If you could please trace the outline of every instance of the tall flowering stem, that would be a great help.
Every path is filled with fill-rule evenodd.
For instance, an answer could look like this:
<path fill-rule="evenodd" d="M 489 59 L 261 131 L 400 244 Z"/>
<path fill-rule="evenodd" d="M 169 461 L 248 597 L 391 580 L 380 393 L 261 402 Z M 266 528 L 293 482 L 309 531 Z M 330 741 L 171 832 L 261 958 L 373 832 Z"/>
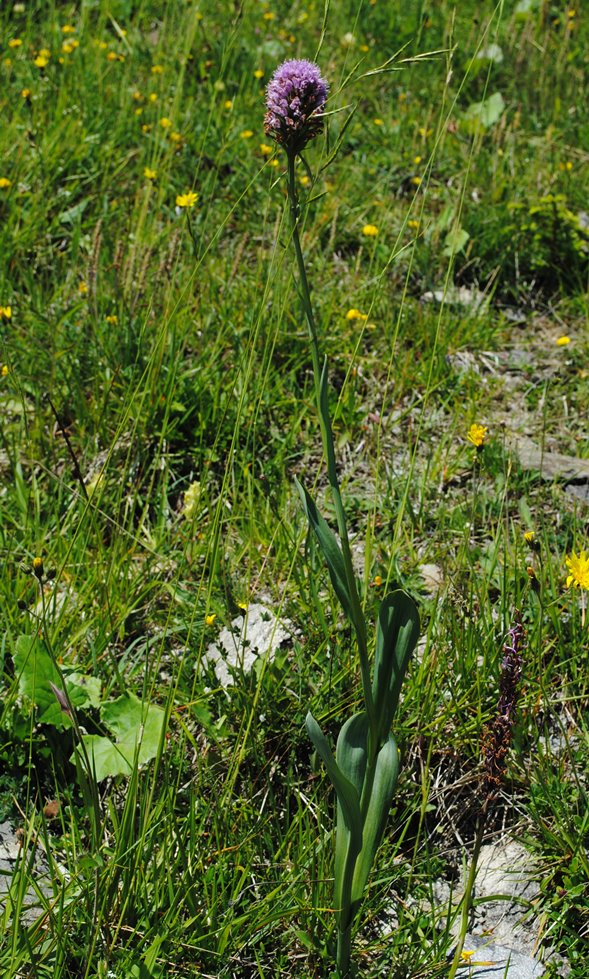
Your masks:
<path fill-rule="evenodd" d="M 466 934 L 477 870 L 487 817 L 506 773 L 506 761 L 515 722 L 519 695 L 519 686 L 522 674 L 524 630 L 517 610 L 503 648 L 503 655 L 501 664 L 497 712 L 491 724 L 483 731 L 482 750 L 484 768 L 483 781 L 483 797 L 479 815 L 469 873 L 463 898 L 460 934 L 447 979 L 453 979 L 463 960 L 462 953 Z"/>
<path fill-rule="evenodd" d="M 338 479 L 332 426 L 329 412 L 327 362 L 321 358 L 310 288 L 300 238 L 300 205 L 295 177 L 296 161 L 309 140 L 321 132 L 328 87 L 316 65 L 307 61 L 288 61 L 278 68 L 268 86 L 265 131 L 284 148 L 287 156 L 287 182 L 293 242 L 301 297 L 309 337 L 318 414 L 339 538 L 339 542 L 307 491 L 299 485 L 303 505 L 324 557 L 337 596 L 354 629 L 357 642 L 365 709 L 349 718 L 340 729 L 335 755 L 314 716 L 308 712 L 305 727 L 325 766 L 338 798 L 335 843 L 334 900 L 337 925 L 337 974 L 342 979 L 350 977 L 352 931 L 391 806 L 399 768 L 398 750 L 390 729 L 399 699 L 402 681 L 419 633 L 419 616 L 410 597 L 400 590 L 386 596 L 379 610 L 373 676 L 370 667 L 366 624 L 352 561 L 347 522 Z"/>

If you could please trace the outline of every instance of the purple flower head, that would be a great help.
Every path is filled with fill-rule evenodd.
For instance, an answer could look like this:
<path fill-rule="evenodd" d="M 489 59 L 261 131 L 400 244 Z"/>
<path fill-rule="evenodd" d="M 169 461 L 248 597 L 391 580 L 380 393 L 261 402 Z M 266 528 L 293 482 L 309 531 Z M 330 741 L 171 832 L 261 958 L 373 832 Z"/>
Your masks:
<path fill-rule="evenodd" d="M 267 112 L 265 118 L 265 132 L 283 146 L 288 152 L 297 153 L 301 151 L 308 141 L 320 133 L 323 128 L 322 113 L 327 99 L 328 85 L 321 75 L 319 68 L 315 63 L 305 60 L 291 60 L 285 62 L 276 69 L 268 85 L 266 97 Z"/>

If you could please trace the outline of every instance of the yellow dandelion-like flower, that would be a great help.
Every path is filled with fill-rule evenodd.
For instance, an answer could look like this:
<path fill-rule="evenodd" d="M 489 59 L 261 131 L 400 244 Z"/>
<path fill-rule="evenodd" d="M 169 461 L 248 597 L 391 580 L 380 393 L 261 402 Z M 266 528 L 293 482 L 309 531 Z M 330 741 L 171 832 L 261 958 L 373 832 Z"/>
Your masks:
<path fill-rule="evenodd" d="M 153 92 L 149 94 L 148 98 L 150 102 L 155 103 L 158 101 L 158 94 Z"/>
<path fill-rule="evenodd" d="M 267 144 L 261 142 L 260 147 L 260 152 L 265 156 L 269 156 L 273 151 L 273 147 Z"/>
<path fill-rule="evenodd" d="M 10 187 L 11 185 L 11 180 L 5 177 L 0 177 L 0 189 L 5 189 Z"/>
<path fill-rule="evenodd" d="M 376 118 L 374 118 L 373 121 L 374 125 L 378 126 L 382 126 L 383 125 L 383 121 L 382 118 L 378 117 Z"/>
<path fill-rule="evenodd" d="M 525 541 L 529 544 L 533 543 L 535 539 L 535 531 L 532 530 L 524 532 L 524 537 Z"/>
<path fill-rule="evenodd" d="M 264 76 L 264 71 L 261 69 L 256 69 L 253 74 L 254 74 L 254 77 L 258 80 L 262 79 Z"/>
<path fill-rule="evenodd" d="M 163 129 L 167 129 L 171 128 L 172 124 L 171 120 L 167 117 L 163 117 L 159 120 L 159 124 Z"/>
<path fill-rule="evenodd" d="M 212 626 L 214 623 L 217 617 L 215 613 L 210 613 L 212 614 L 207 614 L 205 617 L 205 622 L 206 626 Z"/>
<path fill-rule="evenodd" d="M 30 99 L 31 95 L 31 90 L 27 88 L 23 88 L 21 91 L 21 97 L 26 100 Z"/>
<path fill-rule="evenodd" d="M 106 316 L 106 322 L 111 325 L 117 325 L 118 321 L 118 317 L 114 314 L 111 314 Z"/>
<path fill-rule="evenodd" d="M 22 44 L 22 39 L 18 38 L 13 38 L 8 41 L 8 47 L 12 49 L 19 48 Z"/>
<path fill-rule="evenodd" d="M 49 58 L 43 55 L 39 54 L 34 60 L 34 65 L 41 69 L 45 68 L 49 62 Z"/>
<path fill-rule="evenodd" d="M 81 296 L 86 295 L 88 292 L 88 286 L 86 282 L 81 280 L 78 284 L 78 291 Z"/>
<path fill-rule="evenodd" d="M 226 99 L 224 103 L 224 108 L 227 110 L 231 110 L 233 107 L 233 100 L 229 99 Z"/>
<path fill-rule="evenodd" d="M 476 423 L 471 425 L 467 434 L 467 439 L 479 450 L 483 445 L 488 431 L 487 427 Z"/>
<path fill-rule="evenodd" d="M 263 15 L 263 19 L 267 21 L 271 21 L 275 19 L 275 13 L 270 11 L 266 11 Z"/>
<path fill-rule="evenodd" d="M 572 586 L 589 591 L 589 555 L 585 550 L 581 550 L 578 555 L 573 550 L 570 556 L 565 557 L 566 564 L 570 572 L 566 580 L 566 587 Z"/>
<path fill-rule="evenodd" d="M 143 172 L 144 178 L 150 181 L 156 180 L 157 176 L 157 172 L 156 170 L 146 166 Z"/>
<path fill-rule="evenodd" d="M 10 320 L 12 317 L 12 309 L 10 305 L 5 306 L 0 306 L 0 320 Z"/>
<path fill-rule="evenodd" d="M 419 228 L 420 224 L 419 220 L 415 219 L 409 219 L 407 223 L 407 225 L 410 229 L 414 229 L 415 230 Z"/>
<path fill-rule="evenodd" d="M 421 185 L 422 181 L 421 177 L 417 175 L 416 175 L 411 178 L 411 184 L 417 187 Z"/>
<path fill-rule="evenodd" d="M 176 131 L 172 131 L 169 136 L 170 141 L 178 145 L 183 142 L 183 137 L 181 133 Z"/>
<path fill-rule="evenodd" d="M 143 133 L 146 134 L 150 132 L 152 128 L 152 125 L 147 123 L 143 123 L 141 127 Z"/>
<path fill-rule="evenodd" d="M 63 34 L 70 34 L 75 33 L 76 28 L 70 24 L 66 24 L 62 26 L 61 30 Z"/>
<path fill-rule="evenodd" d="M 372 582 L 372 586 L 378 588 L 382 586 L 383 580 L 381 575 L 375 575 Z"/>
<path fill-rule="evenodd" d="M 362 235 L 369 237 L 375 237 L 378 235 L 379 231 L 378 227 L 372 224 L 365 224 L 362 229 Z"/>
<path fill-rule="evenodd" d="M 1 372 L 2 377 L 6 377 L 9 373 L 9 369 L 8 365 L 4 364 L 3 363 L 0 374 Z"/>
<path fill-rule="evenodd" d="M 557 338 L 556 343 L 557 346 L 564 346 L 568 345 L 571 341 L 570 337 L 566 335 L 564 335 Z"/>
<path fill-rule="evenodd" d="M 306 174 L 299 176 L 299 182 L 302 187 L 307 187 L 311 182 L 311 181 L 310 177 Z"/>
<path fill-rule="evenodd" d="M 368 318 L 368 314 L 363 314 L 358 308 L 352 308 L 347 311 L 346 315 L 346 319 L 349 321 L 359 320 L 366 321 Z"/>
<path fill-rule="evenodd" d="M 163 74 L 164 70 L 163 66 L 159 64 L 155 64 L 153 65 L 152 65 L 150 70 L 153 75 L 159 75 Z"/>
<path fill-rule="evenodd" d="M 254 134 L 252 130 L 246 129 L 247 130 L 243 130 L 240 134 L 240 137 L 244 139 L 248 139 L 252 137 Z"/>
<path fill-rule="evenodd" d="M 187 193 L 181 194 L 176 197 L 176 206 L 182 208 L 192 208 L 196 203 L 198 199 L 198 194 L 189 190 Z"/>

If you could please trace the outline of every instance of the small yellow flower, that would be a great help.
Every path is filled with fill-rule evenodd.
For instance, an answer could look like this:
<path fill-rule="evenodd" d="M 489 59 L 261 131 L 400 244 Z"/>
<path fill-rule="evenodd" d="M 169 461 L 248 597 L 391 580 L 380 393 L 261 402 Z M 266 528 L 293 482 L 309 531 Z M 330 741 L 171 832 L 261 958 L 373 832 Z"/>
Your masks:
<path fill-rule="evenodd" d="M 151 66 L 151 73 L 154 75 L 159 75 L 163 74 L 164 69 L 162 65 L 158 64 L 155 64 Z"/>
<path fill-rule="evenodd" d="M 135 101 L 141 101 L 143 100 L 143 96 L 141 92 L 138 90 L 133 91 L 133 96 L 132 96 Z"/>
<path fill-rule="evenodd" d="M 169 136 L 170 141 L 178 145 L 183 142 L 183 137 L 181 133 L 176 131 L 172 131 Z"/>
<path fill-rule="evenodd" d="M 113 62 L 119 60 L 119 56 L 117 52 L 111 50 L 107 54 L 107 59 L 109 62 Z"/>
<path fill-rule="evenodd" d="M 114 314 L 111 314 L 106 316 L 106 322 L 111 325 L 117 325 L 118 321 L 118 317 Z"/>
<path fill-rule="evenodd" d="M 253 74 L 255 78 L 259 80 L 263 78 L 264 76 L 264 71 L 261 69 L 256 69 Z"/>
<path fill-rule="evenodd" d="M 240 137 L 244 139 L 248 139 L 252 137 L 254 134 L 252 130 L 246 129 L 248 130 L 244 130 L 240 133 Z"/>
<path fill-rule="evenodd" d="M 189 191 L 176 197 L 176 206 L 183 208 L 192 208 L 196 203 L 198 199 L 198 194 L 191 191 Z"/>
<path fill-rule="evenodd" d="M 299 177 L 299 182 L 302 187 L 306 187 L 310 184 L 311 180 L 309 176 L 306 174 L 304 174 Z"/>
<path fill-rule="evenodd" d="M 8 47 L 12 49 L 20 47 L 22 44 L 22 39 L 18 38 L 13 38 L 8 41 Z"/>
<path fill-rule="evenodd" d="M 12 317 L 12 309 L 10 305 L 5 306 L 0 306 L 0 320 L 10 320 Z"/>
<path fill-rule="evenodd" d="M 533 543 L 535 539 L 535 531 L 532 530 L 524 532 L 524 537 L 525 541 L 529 544 Z"/>
<path fill-rule="evenodd" d="M 153 92 L 149 94 L 148 98 L 150 102 L 155 103 L 158 101 L 158 94 Z"/>
<path fill-rule="evenodd" d="M 462 950 L 461 955 L 461 959 L 467 962 L 469 962 L 473 956 L 474 955 L 474 951 L 468 950 Z"/>
<path fill-rule="evenodd" d="M 6 377 L 9 373 L 9 369 L 8 365 L 4 364 L 3 364 L 1 369 L 1 373 L 2 377 Z"/>
<path fill-rule="evenodd" d="M 67 24 L 66 24 L 62 26 L 61 30 L 63 34 L 70 34 L 75 33 L 76 28 L 74 26 Z"/>
<path fill-rule="evenodd" d="M 475 423 L 471 425 L 467 434 L 467 438 L 478 450 L 482 447 L 487 434 L 488 427 Z"/>
<path fill-rule="evenodd" d="M 263 19 L 267 21 L 271 21 L 275 19 L 275 15 L 274 13 L 270 11 L 266 11 L 263 15 Z"/>
<path fill-rule="evenodd" d="M 375 576 L 372 582 L 372 586 L 378 588 L 382 586 L 383 580 L 381 575 L 375 575 Z"/>
<path fill-rule="evenodd" d="M 156 180 L 157 176 L 157 171 L 151 168 L 146 166 L 143 172 L 144 178 L 150 181 Z"/>
<path fill-rule="evenodd" d="M 163 129 L 167 129 L 171 128 L 172 124 L 171 120 L 167 117 L 163 117 L 159 120 L 159 124 Z"/>
<path fill-rule="evenodd" d="M 260 152 L 265 156 L 269 156 L 273 151 L 273 147 L 267 144 L 261 142 L 260 147 Z"/>
<path fill-rule="evenodd" d="M 349 321 L 359 320 L 366 321 L 368 318 L 368 314 L 363 314 L 359 309 L 355 308 L 350 308 L 346 314 L 346 319 Z"/>
<path fill-rule="evenodd" d="M 233 100 L 229 99 L 226 99 L 224 103 L 224 108 L 227 110 L 231 110 L 233 107 Z"/>
<path fill-rule="evenodd" d="M 407 223 L 408 227 L 415 230 L 419 228 L 420 224 L 419 220 L 413 219 L 409 219 Z"/>
<path fill-rule="evenodd" d="M 420 127 L 418 131 L 419 135 L 424 138 L 426 138 L 432 135 L 433 130 L 432 129 L 428 129 L 424 127 Z"/>
<path fill-rule="evenodd" d="M 210 613 L 212 614 L 207 614 L 205 617 L 205 622 L 206 626 L 212 626 L 214 623 L 217 617 L 215 613 Z"/>
<path fill-rule="evenodd" d="M 372 224 L 365 224 L 362 229 L 362 234 L 368 237 L 375 237 L 378 235 L 379 231 L 378 227 Z"/>
<path fill-rule="evenodd" d="M 565 558 L 566 564 L 570 573 L 565 581 L 568 588 L 572 585 L 581 589 L 589 591 L 589 555 L 582 549 L 577 556 L 574 549 L 570 556 Z"/>
<path fill-rule="evenodd" d="M 279 160 L 276 158 L 274 158 L 269 161 L 268 160 L 268 165 L 273 168 L 277 168 L 280 164 Z"/>
<path fill-rule="evenodd" d="M 557 338 L 556 343 L 557 346 L 564 346 L 568 345 L 571 341 L 571 339 L 568 335 L 564 335 Z"/>
<path fill-rule="evenodd" d="M 43 55 L 39 54 L 34 60 L 34 65 L 39 68 L 42 69 L 46 67 L 49 61 L 49 58 Z"/>
<path fill-rule="evenodd" d="M 147 123 L 143 123 L 141 127 L 143 133 L 146 134 L 150 132 L 152 128 L 152 125 Z"/>
<path fill-rule="evenodd" d="M 43 560 L 40 556 L 33 557 L 32 565 L 32 569 L 33 573 L 39 580 L 42 579 L 44 572 L 44 567 Z"/>
<path fill-rule="evenodd" d="M 5 177 L 0 177 L 0 189 L 5 189 L 11 186 L 11 180 Z"/>
<path fill-rule="evenodd" d="M 81 280 L 78 284 L 78 291 L 81 296 L 87 295 L 88 291 L 88 286 L 86 282 Z"/>
<path fill-rule="evenodd" d="M 23 88 L 21 91 L 21 97 L 26 100 L 30 99 L 31 95 L 31 90 L 27 88 Z"/>
<path fill-rule="evenodd" d="M 382 126 L 383 125 L 383 121 L 382 118 L 378 117 L 376 118 L 374 118 L 373 121 L 374 125 L 378 126 Z"/>
<path fill-rule="evenodd" d="M 416 175 L 411 178 L 411 182 L 414 186 L 418 186 L 422 183 L 422 179 L 420 176 Z"/>

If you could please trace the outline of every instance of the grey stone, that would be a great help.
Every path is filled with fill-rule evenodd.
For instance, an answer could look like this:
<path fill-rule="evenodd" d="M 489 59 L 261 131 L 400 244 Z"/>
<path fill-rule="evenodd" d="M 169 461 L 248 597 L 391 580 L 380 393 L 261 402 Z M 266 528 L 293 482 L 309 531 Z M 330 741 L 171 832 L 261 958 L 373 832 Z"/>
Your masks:
<path fill-rule="evenodd" d="M 258 660 L 271 661 L 277 649 L 291 639 L 290 623 L 280 621 L 269 608 L 260 603 L 251 603 L 243 615 L 232 620 L 230 627 L 222 629 L 216 642 L 209 645 L 204 657 L 205 661 L 213 665 L 219 683 L 225 687 L 233 685 L 234 681 L 231 670 L 237 668 L 249 674 Z"/>
<path fill-rule="evenodd" d="M 495 944 L 490 944 L 479 937 L 467 934 L 464 946 L 464 952 L 474 952 L 460 969 L 460 975 L 469 979 L 539 979 L 545 973 L 545 965 L 527 955 L 506 946 Z"/>

